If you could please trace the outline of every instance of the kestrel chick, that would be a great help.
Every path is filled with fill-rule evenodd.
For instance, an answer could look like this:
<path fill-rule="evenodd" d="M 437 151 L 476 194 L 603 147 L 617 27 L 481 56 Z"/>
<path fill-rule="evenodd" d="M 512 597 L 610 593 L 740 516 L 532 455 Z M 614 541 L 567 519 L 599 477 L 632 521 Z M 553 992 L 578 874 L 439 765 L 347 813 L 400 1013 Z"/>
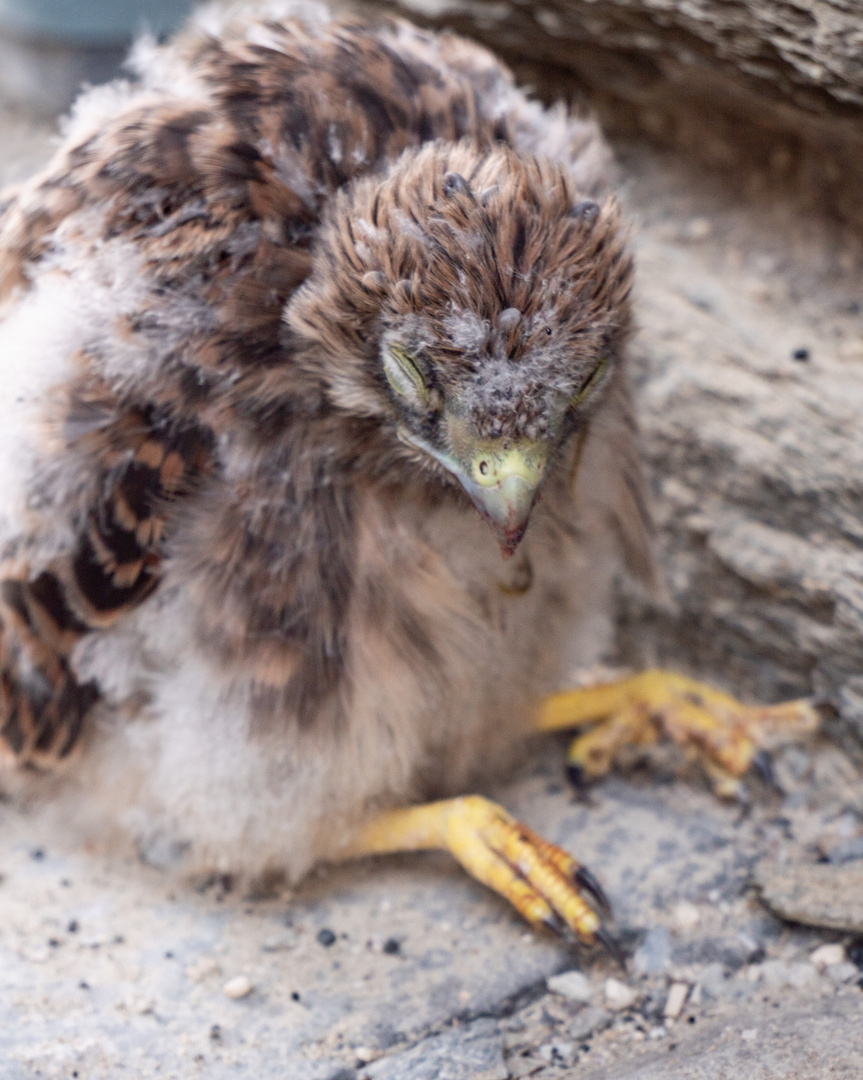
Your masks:
<path fill-rule="evenodd" d="M 541 702 L 573 665 L 594 663 L 608 640 L 607 593 L 620 565 L 651 574 L 650 539 L 626 385 L 632 263 L 610 181 L 610 157 L 595 123 L 531 101 L 490 53 L 453 35 L 424 33 L 400 21 L 331 21 L 305 4 L 277 20 L 205 14 L 171 45 L 137 49 L 138 81 L 89 92 L 79 103 L 51 165 L 0 203 L 0 724 L 9 786 L 54 799 L 81 829 L 125 828 L 143 845 L 167 838 L 188 848 L 190 866 L 245 874 L 281 869 L 295 880 L 321 859 L 444 846 L 534 922 L 571 929 L 590 942 L 600 930 L 592 876 L 487 800 L 459 794 L 514 753 L 531 729 L 572 726 L 612 715 L 575 744 L 572 764 L 593 775 L 607 768 L 625 736 L 648 742 L 665 730 L 703 750 L 720 785 L 746 770 L 764 723 L 809 719 L 802 705 L 756 711 L 657 673 Z"/>

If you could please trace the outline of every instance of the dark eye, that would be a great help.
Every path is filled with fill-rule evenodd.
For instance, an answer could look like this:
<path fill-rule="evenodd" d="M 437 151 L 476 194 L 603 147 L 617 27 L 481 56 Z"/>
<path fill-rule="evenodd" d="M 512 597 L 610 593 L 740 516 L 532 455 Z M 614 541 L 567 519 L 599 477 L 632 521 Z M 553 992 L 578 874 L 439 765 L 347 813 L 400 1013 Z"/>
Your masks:
<path fill-rule="evenodd" d="M 427 405 L 429 400 L 429 390 L 424 377 L 415 359 L 408 350 L 398 344 L 392 344 L 385 349 L 383 359 L 384 372 L 389 384 L 398 395 L 418 405 Z"/>
<path fill-rule="evenodd" d="M 596 387 L 600 381 L 608 365 L 608 357 L 603 357 L 597 366 L 578 391 L 571 399 L 571 404 L 576 406 L 582 403 Z"/>

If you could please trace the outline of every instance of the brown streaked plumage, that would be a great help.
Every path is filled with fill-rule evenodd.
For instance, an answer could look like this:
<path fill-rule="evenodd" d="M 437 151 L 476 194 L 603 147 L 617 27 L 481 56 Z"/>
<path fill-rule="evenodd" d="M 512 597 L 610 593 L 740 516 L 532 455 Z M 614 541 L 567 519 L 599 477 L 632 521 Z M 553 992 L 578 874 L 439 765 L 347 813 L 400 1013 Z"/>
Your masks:
<path fill-rule="evenodd" d="M 597 661 L 608 640 L 607 593 L 620 566 L 651 576 L 650 540 L 625 379 L 632 267 L 605 146 L 594 122 L 534 104 L 487 51 L 451 35 L 431 35 L 396 21 L 330 21 L 308 9 L 302 18 L 195 23 L 171 46 L 139 50 L 140 81 L 85 95 L 50 166 L 7 198 L 0 222 L 0 405 L 12 420 L 0 437 L 0 738 L 27 791 L 51 790 L 82 829 L 123 825 L 144 845 L 167 836 L 183 843 L 194 866 L 250 873 L 279 869 L 296 878 L 320 858 L 440 842 L 423 815 L 361 831 L 381 811 L 456 792 L 504 761 L 530 729 L 533 707 L 574 665 Z M 465 805 L 508 850 L 541 852 L 549 873 L 590 881 L 570 858 L 475 801 Z M 554 910 L 589 939 L 596 927 L 568 898 Z M 520 907 L 535 921 L 553 921 L 544 907 Z"/>

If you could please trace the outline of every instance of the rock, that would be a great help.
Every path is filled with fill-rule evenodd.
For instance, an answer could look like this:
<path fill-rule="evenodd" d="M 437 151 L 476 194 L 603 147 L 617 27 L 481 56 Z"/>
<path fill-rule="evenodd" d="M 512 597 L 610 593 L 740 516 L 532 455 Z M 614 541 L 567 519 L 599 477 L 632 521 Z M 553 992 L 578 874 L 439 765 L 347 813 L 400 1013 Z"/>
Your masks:
<path fill-rule="evenodd" d="M 372 1064 L 364 1066 L 359 1075 L 362 1080 L 460 1080 L 506 1080 L 509 1074 L 504 1062 L 502 1039 L 496 1022 L 490 1019 L 480 1019 L 470 1024 L 451 1029 L 423 1040 L 409 1050 L 380 1058 Z"/>
<path fill-rule="evenodd" d="M 622 1011 L 631 1007 L 637 999 L 637 995 L 634 990 L 617 979 L 609 978 L 604 985 L 604 995 L 607 1006 L 614 1011 Z"/>
<path fill-rule="evenodd" d="M 697 906 L 686 901 L 682 901 L 676 904 L 672 911 L 672 917 L 677 928 L 684 932 L 692 930 L 697 926 L 700 920 L 701 914 Z"/>
<path fill-rule="evenodd" d="M 756 873 L 756 880 L 764 903 L 774 912 L 787 920 L 813 926 L 852 932 L 863 932 L 863 866 L 855 863 L 838 865 L 826 864 L 784 866 L 763 864 Z"/>
<path fill-rule="evenodd" d="M 520 64 L 530 63 L 530 75 L 550 96 L 560 94 L 561 76 L 573 75 L 580 92 L 597 104 L 606 123 L 666 145 L 672 144 L 731 176 L 756 163 L 776 179 L 794 176 L 805 153 L 823 189 L 825 210 L 830 200 L 859 223 L 862 211 L 854 192 L 863 173 L 858 146 L 863 100 L 863 73 L 859 64 L 861 0 L 814 0 L 804 8 L 776 0 L 694 0 L 685 4 L 653 0 L 545 0 L 532 3 L 504 0 L 389 0 L 390 5 L 429 24 L 461 30 L 499 49 Z M 700 215 L 688 221 L 698 240 L 709 219 Z"/>
<path fill-rule="evenodd" d="M 847 961 L 830 965 L 826 968 L 825 973 L 830 980 L 837 984 L 842 984 L 851 982 L 860 979 L 860 972 L 856 965 Z"/>
<path fill-rule="evenodd" d="M 863 860 L 863 837 L 858 837 L 837 843 L 827 854 L 828 861 L 832 863 L 844 863 L 859 860 Z"/>
<path fill-rule="evenodd" d="M 543 1044 L 538 1048 L 538 1056 L 544 1061 L 550 1064 L 561 1064 L 566 1065 L 571 1064 L 574 1052 L 574 1046 L 572 1042 L 561 1040 L 555 1040 L 551 1042 Z"/>
<path fill-rule="evenodd" d="M 690 988 L 688 984 L 681 982 L 676 982 L 671 985 L 663 1012 L 666 1019 L 676 1019 L 680 1014 L 689 994 Z"/>
<path fill-rule="evenodd" d="M 577 1015 L 567 1026 L 566 1033 L 569 1038 L 576 1042 L 586 1039 L 610 1026 L 613 1019 L 612 1014 L 605 1009 L 589 1006 Z"/>
<path fill-rule="evenodd" d="M 250 995 L 254 988 L 252 983 L 248 977 L 244 975 L 238 975 L 228 980 L 223 986 L 223 992 L 226 997 L 233 999 L 241 999 Z"/>
<path fill-rule="evenodd" d="M 817 948 L 809 955 L 809 960 L 816 968 L 821 969 L 845 962 L 846 957 L 845 950 L 841 944 L 827 944 Z"/>
<path fill-rule="evenodd" d="M 589 980 L 581 971 L 573 970 L 549 978 L 545 981 L 550 991 L 571 1000 L 585 1003 L 589 1003 L 593 996 L 593 988 Z"/>
<path fill-rule="evenodd" d="M 861 994 L 842 991 L 838 994 L 787 1005 L 777 1010 L 769 1003 L 743 1003 L 734 1011 L 724 1011 L 716 1019 L 693 1025 L 676 1025 L 672 1042 L 660 1041 L 649 1058 L 609 1067 L 605 1063 L 578 1062 L 578 1080 L 727 1080 L 741 1078 L 752 1080 L 857 1080 L 863 1055 L 863 1027 L 860 1023 Z"/>

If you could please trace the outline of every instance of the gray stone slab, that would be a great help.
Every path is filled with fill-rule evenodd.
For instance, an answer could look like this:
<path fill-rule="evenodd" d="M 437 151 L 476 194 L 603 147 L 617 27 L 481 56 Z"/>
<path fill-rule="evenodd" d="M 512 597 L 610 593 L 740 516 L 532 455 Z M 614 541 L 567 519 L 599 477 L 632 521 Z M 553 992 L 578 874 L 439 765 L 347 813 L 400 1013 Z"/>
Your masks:
<path fill-rule="evenodd" d="M 786 1009 L 750 1007 L 718 1018 L 704 1027 L 696 1038 L 681 1044 L 669 1041 L 648 1061 L 609 1067 L 579 1069 L 565 1075 L 578 1080 L 744 1080 L 859 1080 L 863 1072 L 863 995 L 803 1004 L 799 1002 Z"/>
<path fill-rule="evenodd" d="M 863 863 L 856 862 L 849 864 L 801 864 L 788 866 L 767 864 L 758 868 L 756 880 L 766 904 L 781 917 L 808 925 L 863 934 Z"/>
<path fill-rule="evenodd" d="M 409 1050 L 377 1061 L 360 1071 L 360 1080 L 507 1080 L 509 1073 L 504 1062 L 502 1040 L 497 1024 L 492 1019 L 481 1019 L 467 1025 L 454 1028 L 428 1038 Z"/>

